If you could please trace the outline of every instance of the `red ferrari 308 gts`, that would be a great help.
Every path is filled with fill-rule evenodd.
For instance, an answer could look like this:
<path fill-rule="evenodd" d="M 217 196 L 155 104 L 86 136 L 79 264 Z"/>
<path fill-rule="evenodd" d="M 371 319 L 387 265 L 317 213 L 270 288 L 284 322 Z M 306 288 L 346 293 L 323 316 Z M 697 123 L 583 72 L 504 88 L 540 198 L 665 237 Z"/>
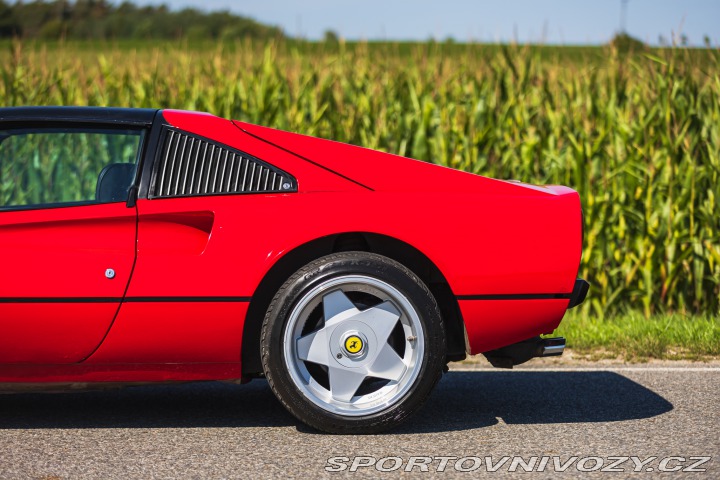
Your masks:
<path fill-rule="evenodd" d="M 569 188 L 497 180 L 350 145 L 185 111 L 105 108 L 33 107 L 0 109 L 0 385 L 3 391 L 177 381 L 266 379 L 283 405 L 298 419 L 320 430 L 338 433 L 369 433 L 391 428 L 419 409 L 449 363 L 482 352 L 494 366 L 508 368 L 534 357 L 562 354 L 564 338 L 540 338 L 556 329 L 566 310 L 583 302 L 589 284 L 577 278 L 582 246 L 582 214 L 578 194 Z"/>

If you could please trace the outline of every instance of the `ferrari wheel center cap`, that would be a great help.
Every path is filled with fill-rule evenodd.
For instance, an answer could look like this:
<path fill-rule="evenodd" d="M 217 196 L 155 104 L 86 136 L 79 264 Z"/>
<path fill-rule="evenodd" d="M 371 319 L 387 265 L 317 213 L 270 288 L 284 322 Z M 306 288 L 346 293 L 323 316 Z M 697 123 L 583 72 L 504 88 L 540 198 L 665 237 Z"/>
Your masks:
<path fill-rule="evenodd" d="M 357 357 L 361 355 L 364 351 L 366 347 L 367 341 L 361 333 L 355 332 L 350 332 L 343 336 L 342 347 L 344 351 L 348 357 Z"/>

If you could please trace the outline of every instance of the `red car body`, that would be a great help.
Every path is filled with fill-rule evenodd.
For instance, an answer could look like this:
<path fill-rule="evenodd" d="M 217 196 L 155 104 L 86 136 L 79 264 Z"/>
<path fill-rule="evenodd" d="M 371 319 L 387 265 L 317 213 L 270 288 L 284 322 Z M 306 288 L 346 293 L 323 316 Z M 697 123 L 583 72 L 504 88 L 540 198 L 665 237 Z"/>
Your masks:
<path fill-rule="evenodd" d="M 50 122 L 68 124 L 130 124 L 147 130 L 149 140 L 129 201 L 50 208 L 0 210 L 0 383 L 128 382 L 241 379 L 261 373 L 257 344 L 260 325 L 269 298 L 287 277 L 305 263 L 337 249 L 369 249 L 400 261 L 431 285 L 448 325 L 448 360 L 494 350 L 555 330 L 567 309 L 583 300 L 577 280 L 582 240 L 582 215 L 578 193 L 562 185 L 542 187 L 483 177 L 385 153 L 197 113 L 168 110 L 143 113 L 141 120 L 126 112 L 108 116 L 99 109 L 9 109 L 0 116 L 3 125 Z M 160 155 L 159 130 L 171 128 L 244 152 L 288 173 L 296 181 L 291 192 L 160 197 L 152 195 L 152 166 Z M 104 274 L 108 268 L 115 272 L 111 279 Z"/>

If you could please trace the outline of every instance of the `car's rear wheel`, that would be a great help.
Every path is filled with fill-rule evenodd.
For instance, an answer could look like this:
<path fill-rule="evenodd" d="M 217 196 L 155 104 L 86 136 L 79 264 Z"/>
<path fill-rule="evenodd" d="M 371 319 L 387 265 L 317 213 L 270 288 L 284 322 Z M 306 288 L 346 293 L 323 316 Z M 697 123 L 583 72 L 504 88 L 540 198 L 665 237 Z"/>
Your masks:
<path fill-rule="evenodd" d="M 365 252 L 343 252 L 321 258 L 302 268 L 286 281 L 272 301 L 263 324 L 261 345 L 263 369 L 274 392 L 287 409 L 300 420 L 317 429 L 333 433 L 372 433 L 392 428 L 420 408 L 440 377 L 445 359 L 445 334 L 438 306 L 425 284 L 407 268 L 389 258 Z"/>

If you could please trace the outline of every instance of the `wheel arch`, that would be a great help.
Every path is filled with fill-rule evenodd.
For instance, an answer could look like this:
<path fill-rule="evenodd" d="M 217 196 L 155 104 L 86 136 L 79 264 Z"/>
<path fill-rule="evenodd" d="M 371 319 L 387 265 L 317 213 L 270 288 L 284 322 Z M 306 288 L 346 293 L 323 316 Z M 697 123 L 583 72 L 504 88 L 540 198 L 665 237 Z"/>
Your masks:
<path fill-rule="evenodd" d="M 260 334 L 263 320 L 272 298 L 288 277 L 303 266 L 312 261 L 328 254 L 345 251 L 364 251 L 383 255 L 400 263 L 417 275 L 428 287 L 438 303 L 446 330 L 448 361 L 457 361 L 466 358 L 465 328 L 458 303 L 445 277 L 435 264 L 425 255 L 410 244 L 389 236 L 374 233 L 360 232 L 349 232 L 320 237 L 299 246 L 283 255 L 267 272 L 253 294 L 244 322 L 241 353 L 242 359 L 242 372 L 244 376 L 253 376 L 262 373 L 260 349 Z"/>

